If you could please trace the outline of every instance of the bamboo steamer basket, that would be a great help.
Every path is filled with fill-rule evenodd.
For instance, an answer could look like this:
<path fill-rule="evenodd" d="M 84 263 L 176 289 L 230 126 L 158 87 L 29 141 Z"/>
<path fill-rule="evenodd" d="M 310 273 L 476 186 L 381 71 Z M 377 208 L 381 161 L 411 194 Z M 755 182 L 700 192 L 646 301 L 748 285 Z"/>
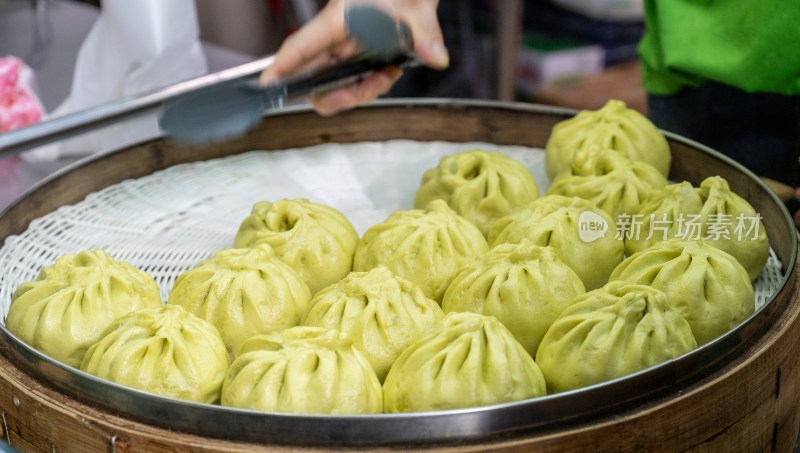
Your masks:
<path fill-rule="evenodd" d="M 698 184 L 710 174 L 726 177 L 732 189 L 750 202 L 762 216 L 772 247 L 784 265 L 782 287 L 768 304 L 731 333 L 682 357 L 633 375 L 574 392 L 503 405 L 440 412 L 348 417 L 301 416 L 296 414 L 226 413 L 209 409 L 90 380 L 33 351 L 0 326 L 0 437 L 22 451 L 141 451 L 164 452 L 178 451 L 227 452 L 372 449 L 376 450 L 499 451 L 792 451 L 800 428 L 800 289 L 798 285 L 797 232 L 784 207 L 768 187 L 744 168 L 699 144 L 666 132 L 673 156 L 670 178 Z M 321 117 L 301 107 L 266 117 L 256 129 L 241 138 L 208 147 L 181 147 L 161 138 L 86 159 L 39 184 L 0 215 L 0 239 L 23 232 L 32 220 L 124 179 L 138 178 L 180 163 L 213 159 L 257 149 L 278 150 L 332 142 L 343 143 L 398 139 L 490 142 L 500 145 L 519 145 L 543 148 L 553 126 L 576 112 L 526 104 L 447 100 L 385 101 L 331 117 Z"/>

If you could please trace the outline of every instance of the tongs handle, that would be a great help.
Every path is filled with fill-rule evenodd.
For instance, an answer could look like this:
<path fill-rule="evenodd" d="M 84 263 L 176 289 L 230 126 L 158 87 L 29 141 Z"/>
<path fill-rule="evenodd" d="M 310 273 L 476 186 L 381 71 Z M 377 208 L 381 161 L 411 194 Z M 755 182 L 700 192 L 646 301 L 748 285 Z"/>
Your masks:
<path fill-rule="evenodd" d="M 10 157 L 46 144 L 71 137 L 113 124 L 118 121 L 155 111 L 167 102 L 190 93 L 205 89 L 216 84 L 255 77 L 274 62 L 274 55 L 218 72 L 186 81 L 134 98 L 124 99 L 107 103 L 81 111 L 50 119 L 31 126 L 0 134 L 0 158 Z"/>
<path fill-rule="evenodd" d="M 345 9 L 345 19 L 348 35 L 360 43 L 367 50 L 354 59 L 348 60 L 311 73 L 288 77 L 275 87 L 277 91 L 289 99 L 302 97 L 348 85 L 372 72 L 391 66 L 408 66 L 420 64 L 414 53 L 414 41 L 409 27 L 403 22 L 393 18 L 380 9 L 370 5 L 357 5 Z M 275 97 L 268 95 L 270 100 Z"/>
<path fill-rule="evenodd" d="M 345 61 L 310 73 L 287 77 L 277 84 L 265 88 L 268 99 L 274 99 L 273 94 L 282 94 L 288 99 L 294 99 L 332 90 L 339 87 L 349 85 L 373 72 L 392 66 L 402 67 L 416 65 L 418 61 L 412 52 L 401 51 L 391 53 L 371 51 L 362 54 L 357 58 Z"/>

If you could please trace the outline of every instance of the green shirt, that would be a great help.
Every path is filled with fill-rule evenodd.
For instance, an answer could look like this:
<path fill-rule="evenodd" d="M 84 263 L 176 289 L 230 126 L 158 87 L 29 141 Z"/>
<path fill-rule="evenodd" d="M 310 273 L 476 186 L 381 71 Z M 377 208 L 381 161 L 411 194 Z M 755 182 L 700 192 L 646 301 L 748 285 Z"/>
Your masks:
<path fill-rule="evenodd" d="M 698 86 L 709 80 L 727 84 L 751 92 L 767 92 L 791 95 L 800 94 L 800 0 L 645 0 L 646 32 L 638 48 L 643 64 L 643 85 L 650 94 L 665 95 L 674 93 L 686 86 Z"/>

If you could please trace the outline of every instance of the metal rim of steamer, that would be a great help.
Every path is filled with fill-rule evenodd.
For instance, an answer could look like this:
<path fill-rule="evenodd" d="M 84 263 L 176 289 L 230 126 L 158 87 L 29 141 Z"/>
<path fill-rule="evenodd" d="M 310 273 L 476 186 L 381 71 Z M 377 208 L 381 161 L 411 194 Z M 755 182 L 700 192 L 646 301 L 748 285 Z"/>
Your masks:
<path fill-rule="evenodd" d="M 456 441 L 475 441 L 519 435 L 559 423 L 570 423 L 634 406 L 656 396 L 681 389 L 695 380 L 713 373 L 732 351 L 767 325 L 771 314 L 778 310 L 775 303 L 779 291 L 767 304 L 727 334 L 681 357 L 624 377 L 581 389 L 533 399 L 483 407 L 419 413 L 342 416 L 296 414 L 254 411 L 185 401 L 144 392 L 105 381 L 62 364 L 42 354 L 21 341 L 0 324 L 0 342 L 11 360 L 39 378 L 81 401 L 85 401 L 142 422 L 164 427 L 167 420 L 171 429 L 192 434 L 242 441 L 300 445 L 321 445 L 366 446 L 408 444 L 432 445 Z M 784 255 L 784 274 L 780 285 L 783 289 L 794 272 L 798 249 L 798 241 L 793 222 L 784 206 L 760 179 L 736 162 L 705 146 L 669 132 L 663 132 L 668 140 L 707 154 L 744 175 L 782 209 L 781 229 L 792 236 L 790 253 Z M 363 109 L 426 106 L 461 109 L 492 108 L 559 116 L 565 118 L 575 114 L 575 110 L 506 102 L 441 99 L 411 100 L 380 100 Z M 92 161 L 113 158 L 113 150 L 83 160 L 49 177 L 34 187 L 0 214 L 0 223 L 14 205 L 26 202 L 33 194 L 64 174 L 77 171 Z M 293 107 L 267 117 L 307 112 L 307 107 Z"/>

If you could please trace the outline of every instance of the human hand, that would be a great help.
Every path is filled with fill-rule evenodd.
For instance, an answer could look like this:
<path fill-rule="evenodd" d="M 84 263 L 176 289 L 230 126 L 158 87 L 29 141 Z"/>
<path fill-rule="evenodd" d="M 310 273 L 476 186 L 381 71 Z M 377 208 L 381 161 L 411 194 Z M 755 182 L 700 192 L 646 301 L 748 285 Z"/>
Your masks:
<path fill-rule="evenodd" d="M 358 53 L 357 43 L 347 37 L 344 19 L 347 0 L 331 0 L 314 18 L 285 40 L 276 55 L 274 63 L 261 74 L 260 83 L 266 84 L 276 79 L 300 71 L 327 65 L 352 57 Z M 414 49 L 418 59 L 424 64 L 435 69 L 445 69 L 449 64 L 449 56 L 444 43 L 436 12 L 439 0 L 372 0 L 372 4 L 386 6 L 385 10 L 392 12 L 410 28 L 414 41 Z M 320 114 L 328 115 L 366 103 L 387 92 L 403 73 L 399 67 L 391 67 L 381 71 L 376 71 L 357 83 L 309 98 L 309 102 Z"/>

